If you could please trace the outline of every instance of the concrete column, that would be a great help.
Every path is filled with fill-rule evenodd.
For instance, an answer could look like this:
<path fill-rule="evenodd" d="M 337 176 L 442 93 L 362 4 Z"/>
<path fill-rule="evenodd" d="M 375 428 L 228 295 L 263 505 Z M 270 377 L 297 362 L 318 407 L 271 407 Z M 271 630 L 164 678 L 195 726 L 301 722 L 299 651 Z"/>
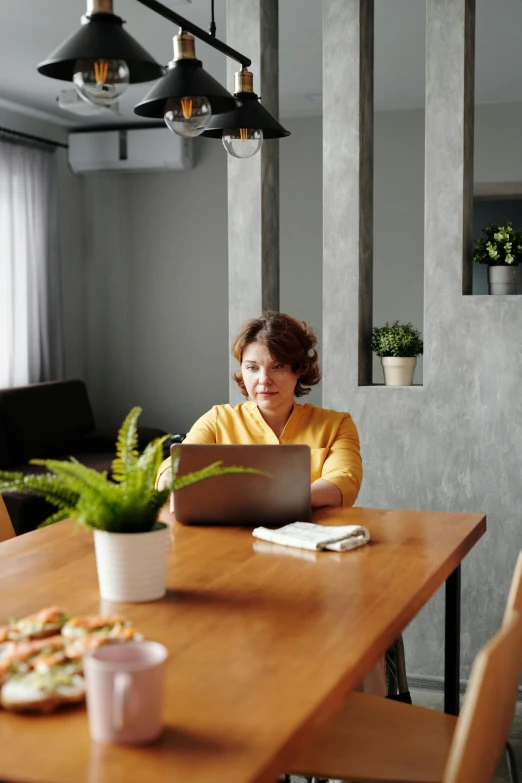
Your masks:
<path fill-rule="evenodd" d="M 279 310 L 279 140 L 269 140 L 263 144 L 261 151 L 250 159 L 240 160 L 228 155 L 228 247 L 229 269 L 229 342 L 232 343 L 241 324 L 247 319 L 257 316 L 264 310 Z M 227 0 L 227 43 L 251 58 L 255 92 L 262 97 L 263 105 L 277 118 L 279 111 L 278 16 L 278 0 Z M 241 66 L 229 58 L 227 64 L 227 87 L 233 92 L 234 74 Z M 229 397 L 232 404 L 242 400 L 235 383 L 231 379 Z M 231 373 L 237 366 L 235 360 L 230 360 Z"/>
<path fill-rule="evenodd" d="M 369 344 L 372 325 L 373 169 L 373 42 L 374 0 L 323 0 L 323 311 L 323 405 L 343 409 L 347 391 L 357 386 L 371 383 L 371 353 Z"/>
<path fill-rule="evenodd" d="M 426 0 L 426 113 L 425 136 L 425 294 L 425 340 L 424 383 L 428 384 L 441 378 L 440 370 L 434 349 L 445 344 L 450 345 L 455 338 L 452 334 L 455 312 L 462 310 L 462 295 L 471 293 L 471 261 L 473 190 L 474 63 L 475 0 Z"/>

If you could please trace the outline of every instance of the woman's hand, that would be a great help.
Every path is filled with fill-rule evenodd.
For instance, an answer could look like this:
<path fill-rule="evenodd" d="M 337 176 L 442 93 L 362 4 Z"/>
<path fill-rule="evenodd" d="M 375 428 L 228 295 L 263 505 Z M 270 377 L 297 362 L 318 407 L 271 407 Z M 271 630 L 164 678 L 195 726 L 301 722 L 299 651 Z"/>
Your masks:
<path fill-rule="evenodd" d="M 326 479 L 318 479 L 311 484 L 311 504 L 312 508 L 328 506 L 335 507 L 340 507 L 342 504 L 342 494 L 340 489 L 334 484 Z"/>

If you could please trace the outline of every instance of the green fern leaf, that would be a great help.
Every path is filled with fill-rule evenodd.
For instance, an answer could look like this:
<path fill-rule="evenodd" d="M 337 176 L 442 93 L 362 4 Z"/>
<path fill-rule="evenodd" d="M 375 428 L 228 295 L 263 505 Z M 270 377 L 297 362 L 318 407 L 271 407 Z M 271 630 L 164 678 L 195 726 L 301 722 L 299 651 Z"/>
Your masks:
<path fill-rule="evenodd" d="M 128 414 L 119 430 L 116 445 L 116 457 L 112 464 L 112 477 L 114 481 L 121 482 L 125 480 L 127 472 L 136 464 L 138 457 L 138 445 L 137 422 L 142 410 L 141 408 L 136 406 Z"/>
<path fill-rule="evenodd" d="M 172 450 L 171 455 L 171 470 L 173 482 L 176 478 L 178 473 L 179 467 L 179 463 L 181 454 L 181 450 L 179 445 Z"/>
<path fill-rule="evenodd" d="M 53 474 L 26 475 L 15 473 L 0 472 L 0 494 L 10 492 L 20 492 L 26 494 L 33 494 L 42 497 L 50 503 L 60 508 L 69 508 L 75 506 L 79 497 L 79 493 L 74 491 L 62 484 L 60 480 Z"/>
<path fill-rule="evenodd" d="M 256 469 L 237 466 L 221 467 L 222 463 L 220 460 L 198 471 L 184 475 L 173 480 L 172 488 L 175 492 L 188 486 L 210 478 L 234 474 L 250 474 L 259 475 L 267 477 L 271 477 L 270 473 Z"/>
<path fill-rule="evenodd" d="M 20 472 L 4 471 L 0 471 L 0 482 L 8 482 L 20 480 L 22 479 L 24 474 Z"/>
<path fill-rule="evenodd" d="M 99 492 L 95 489 L 86 490 L 80 497 L 72 515 L 82 526 L 110 530 L 118 524 L 118 520 L 124 519 L 127 513 L 128 503 L 125 496 L 124 484 L 116 484 L 108 481 Z"/>
<path fill-rule="evenodd" d="M 55 473 L 54 480 L 60 485 L 71 492 L 76 493 L 76 498 L 69 515 L 85 527 L 104 527 L 105 522 L 121 516 L 121 511 L 124 501 L 122 487 L 108 480 L 106 472 L 100 473 L 83 465 L 72 457 L 70 461 L 46 460 L 33 460 L 32 462 L 46 467 Z"/>
<path fill-rule="evenodd" d="M 68 512 L 64 510 L 60 510 L 51 515 L 38 525 L 38 528 L 42 528 L 63 520 L 71 516 L 71 508 Z"/>
<path fill-rule="evenodd" d="M 149 443 L 139 458 L 135 466 L 127 474 L 126 482 L 127 491 L 132 494 L 149 493 L 155 489 L 156 477 L 161 463 L 163 459 L 163 445 L 170 436 L 166 435 Z"/>
<path fill-rule="evenodd" d="M 171 437 L 168 434 L 156 439 L 149 443 L 139 458 L 137 463 L 137 467 L 148 475 L 152 474 L 153 478 L 153 487 L 155 483 L 156 476 L 163 459 L 163 444 Z"/>
<path fill-rule="evenodd" d="M 160 491 L 155 491 L 153 495 L 148 499 L 148 506 L 155 519 L 156 519 L 159 511 L 164 505 L 168 500 L 172 490 L 168 488 Z"/>
<path fill-rule="evenodd" d="M 107 487 L 115 485 L 107 479 L 107 471 L 99 472 L 80 463 L 77 459 L 71 458 L 70 461 L 64 461 L 49 459 L 46 460 L 40 459 L 31 460 L 31 464 L 41 465 L 45 467 L 61 479 L 62 485 L 71 491 L 81 494 L 86 490 L 91 489 L 97 492 L 102 493 Z"/>

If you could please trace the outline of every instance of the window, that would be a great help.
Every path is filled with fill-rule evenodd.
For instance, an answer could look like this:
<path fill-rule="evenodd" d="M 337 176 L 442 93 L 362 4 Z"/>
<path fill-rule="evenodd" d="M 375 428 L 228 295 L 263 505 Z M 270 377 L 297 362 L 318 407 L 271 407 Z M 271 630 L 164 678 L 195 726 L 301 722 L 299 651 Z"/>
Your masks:
<path fill-rule="evenodd" d="M 57 175 L 53 151 L 0 139 L 0 387 L 15 386 L 60 377 L 63 365 L 62 351 L 57 198 Z"/>

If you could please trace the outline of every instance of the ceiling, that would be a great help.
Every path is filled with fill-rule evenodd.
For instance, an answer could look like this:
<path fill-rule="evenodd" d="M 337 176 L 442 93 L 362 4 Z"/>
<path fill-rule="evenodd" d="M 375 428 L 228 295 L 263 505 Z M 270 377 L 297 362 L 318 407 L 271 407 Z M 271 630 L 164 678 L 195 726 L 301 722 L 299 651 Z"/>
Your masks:
<path fill-rule="evenodd" d="M 45 58 L 72 32 L 79 27 L 80 18 L 85 9 L 85 0 L 2 0 L 1 19 L 2 43 L 0 50 L 0 104 L 66 125 L 85 125 L 92 121 L 65 113 L 58 106 L 56 100 L 59 92 L 71 85 L 41 76 L 35 66 Z M 375 105 L 377 110 L 394 110 L 418 108 L 424 104 L 425 0 L 376 0 L 375 83 Z M 280 0 L 280 117 L 321 115 L 322 67 L 321 26 L 322 0 Z M 495 103 L 522 102 L 522 0 L 477 0 L 476 103 Z M 134 0 L 114 0 L 115 12 L 127 21 L 126 29 L 159 62 L 165 64 L 172 58 L 172 36 L 177 30 L 174 26 Z M 203 28 L 208 30 L 210 0 L 163 0 L 167 4 Z M 197 42 L 197 56 L 203 60 L 205 69 L 221 81 L 225 81 L 225 57 L 201 42 Z M 133 107 L 148 92 L 149 84 L 130 86 L 120 103 L 121 119 L 127 122 L 141 119 L 133 115 Z M 225 38 L 225 0 L 216 0 L 217 37 Z"/>

